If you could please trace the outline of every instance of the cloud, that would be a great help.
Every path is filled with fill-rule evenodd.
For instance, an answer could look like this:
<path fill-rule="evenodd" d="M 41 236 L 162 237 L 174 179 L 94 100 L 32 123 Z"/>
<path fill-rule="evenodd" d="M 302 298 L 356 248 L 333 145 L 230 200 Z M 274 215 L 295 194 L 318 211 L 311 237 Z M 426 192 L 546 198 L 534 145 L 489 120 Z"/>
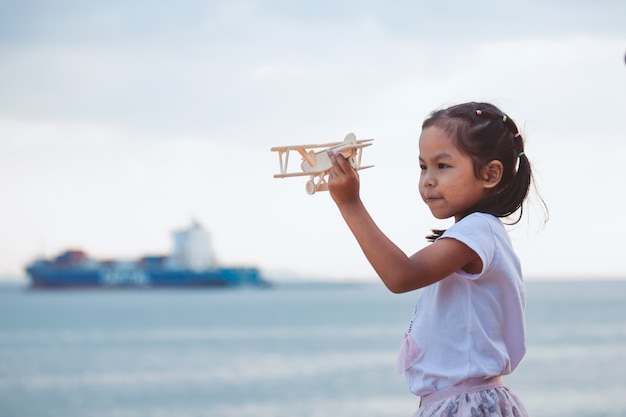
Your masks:
<path fill-rule="evenodd" d="M 303 115 L 316 111 L 317 104 L 349 97 L 343 103 L 345 107 L 386 90 L 390 81 L 404 78 L 409 71 L 422 77 L 421 69 L 447 76 L 472 63 L 477 45 L 501 43 L 499 64 L 507 67 L 507 60 L 522 66 L 516 49 L 504 43 L 516 39 L 518 46 L 530 37 L 540 42 L 551 37 L 565 38 L 578 33 L 612 33 L 611 13 L 600 8 L 584 9 L 577 3 L 557 8 L 484 2 L 476 4 L 457 3 L 451 13 L 448 7 L 408 2 L 394 8 L 377 2 L 327 2 L 308 4 L 279 1 L 187 2 L 175 5 L 165 2 L 62 2 L 54 7 L 21 1 L 2 22 L 7 23 L 0 39 L 4 64 L 0 64 L 1 111 L 7 116 L 90 121 L 171 132 L 194 132 L 233 124 L 290 119 L 302 124 Z M 595 28 L 595 15 L 607 18 L 601 29 Z M 581 20 L 582 10 L 588 11 L 588 20 Z M 619 3 L 606 3 L 619 10 Z M 557 15 L 558 29 L 554 28 Z"/>

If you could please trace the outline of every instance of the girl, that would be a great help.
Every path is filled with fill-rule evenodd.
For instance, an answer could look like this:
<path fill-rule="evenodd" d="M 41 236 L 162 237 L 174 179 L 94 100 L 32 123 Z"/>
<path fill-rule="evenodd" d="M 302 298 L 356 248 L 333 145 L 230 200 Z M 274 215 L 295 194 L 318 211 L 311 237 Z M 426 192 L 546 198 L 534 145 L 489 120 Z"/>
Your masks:
<path fill-rule="evenodd" d="M 421 398 L 421 405 L 413 416 L 527 416 L 524 407 L 503 382 L 500 375 L 511 374 L 525 354 L 524 289 L 520 264 L 500 219 L 518 213 L 512 224 L 519 222 L 532 177 L 522 138 L 515 124 L 507 115 L 491 104 L 470 102 L 433 112 L 423 123 L 419 141 L 420 195 L 437 219 L 454 217 L 455 223 L 447 231 L 436 230 L 428 239 L 433 243 L 411 256 L 405 255 L 375 224 L 360 199 L 358 174 L 341 155 L 328 152 L 333 165 L 329 178 L 329 192 L 368 260 L 389 290 L 396 294 L 423 288 L 398 358 L 398 371 L 404 372 L 410 391 Z"/>

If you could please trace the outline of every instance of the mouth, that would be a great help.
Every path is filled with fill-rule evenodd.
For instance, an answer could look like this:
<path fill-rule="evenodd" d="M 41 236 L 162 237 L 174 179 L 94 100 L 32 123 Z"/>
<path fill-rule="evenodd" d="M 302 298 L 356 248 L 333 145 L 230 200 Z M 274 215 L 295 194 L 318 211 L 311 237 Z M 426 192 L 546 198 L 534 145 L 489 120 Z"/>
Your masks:
<path fill-rule="evenodd" d="M 430 204 L 440 200 L 442 200 L 442 198 L 440 197 L 426 196 L 424 199 L 424 200 L 426 204 Z"/>

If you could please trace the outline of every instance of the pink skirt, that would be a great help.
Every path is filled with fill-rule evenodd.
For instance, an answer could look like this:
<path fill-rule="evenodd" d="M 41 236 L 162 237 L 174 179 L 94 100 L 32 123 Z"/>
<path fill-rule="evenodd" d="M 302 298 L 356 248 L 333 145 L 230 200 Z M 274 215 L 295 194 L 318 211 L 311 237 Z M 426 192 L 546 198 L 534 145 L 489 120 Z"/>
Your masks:
<path fill-rule="evenodd" d="M 500 376 L 487 379 L 477 378 L 468 380 L 449 388 L 422 397 L 419 409 L 411 417 L 528 417 L 526 410 L 515 394 L 506 387 Z"/>

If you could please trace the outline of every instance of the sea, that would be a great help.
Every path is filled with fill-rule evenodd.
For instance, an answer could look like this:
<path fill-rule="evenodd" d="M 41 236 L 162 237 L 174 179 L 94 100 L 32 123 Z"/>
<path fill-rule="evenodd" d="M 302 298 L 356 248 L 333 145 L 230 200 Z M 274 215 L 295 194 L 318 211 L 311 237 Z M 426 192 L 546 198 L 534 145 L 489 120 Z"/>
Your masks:
<path fill-rule="evenodd" d="M 356 417 L 411 416 L 420 401 L 408 391 L 403 377 L 393 371 L 402 335 L 406 331 L 418 292 L 394 295 L 377 283 L 281 283 L 265 289 L 240 288 L 176 290 L 31 290 L 19 285 L 0 286 L 0 417 Z M 626 281 L 588 280 L 578 281 L 531 281 L 527 283 L 527 330 L 528 352 L 518 369 L 504 380 L 521 398 L 532 417 L 626 417 Z"/>

